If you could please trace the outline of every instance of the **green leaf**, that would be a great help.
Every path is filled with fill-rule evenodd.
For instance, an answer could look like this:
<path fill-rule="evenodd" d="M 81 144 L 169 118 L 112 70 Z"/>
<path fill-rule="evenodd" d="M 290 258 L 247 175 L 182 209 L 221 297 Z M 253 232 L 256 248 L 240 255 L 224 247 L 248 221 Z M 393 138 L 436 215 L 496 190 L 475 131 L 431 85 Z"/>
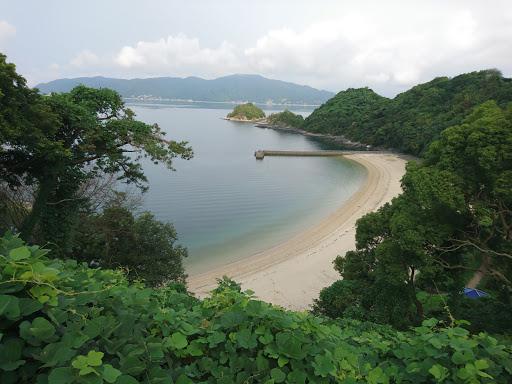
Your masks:
<path fill-rule="evenodd" d="M 52 367 L 58 365 L 63 365 L 73 358 L 75 356 L 76 352 L 64 343 L 59 341 L 58 343 L 54 343 L 48 344 L 44 347 L 39 356 L 40 360 L 45 363 L 42 367 Z"/>
<path fill-rule="evenodd" d="M 286 375 L 281 369 L 277 368 L 273 368 L 270 372 L 270 375 L 272 379 L 273 379 L 275 383 L 280 383 L 284 381 L 286 379 Z"/>
<path fill-rule="evenodd" d="M 88 352 L 86 356 L 82 355 L 78 356 L 73 360 L 72 365 L 75 368 L 79 370 L 79 375 L 84 376 L 90 373 L 94 373 L 98 375 L 97 371 L 94 367 L 101 366 L 104 354 L 93 350 Z"/>
<path fill-rule="evenodd" d="M 299 384 L 305 384 L 307 376 L 304 372 L 296 370 L 294 370 L 288 374 L 288 380 L 290 383 Z"/>
<path fill-rule="evenodd" d="M 10 338 L 1 343 L 0 344 L 0 370 L 9 371 L 13 371 L 25 364 L 25 360 L 22 360 L 22 352 L 24 347 L 24 343 L 22 339 L 16 338 Z"/>
<path fill-rule="evenodd" d="M 3 295 L 3 293 L 0 297 L 0 316 L 2 315 L 6 317 L 7 319 L 12 320 L 17 320 L 20 315 L 20 311 L 19 300 L 17 297 L 9 295 Z"/>
<path fill-rule="evenodd" d="M 473 353 L 472 353 L 468 351 L 457 351 L 452 355 L 451 359 L 454 364 L 460 365 L 470 361 L 473 361 L 474 357 Z"/>
<path fill-rule="evenodd" d="M 287 358 L 280 356 L 278 359 L 278 366 L 281 368 L 286 365 L 289 361 Z"/>
<path fill-rule="evenodd" d="M 173 347 L 177 349 L 181 349 L 185 348 L 188 344 L 188 342 L 186 336 L 179 332 L 176 332 L 171 335 L 170 341 L 170 345 Z"/>
<path fill-rule="evenodd" d="M 0 362 L 0 369 L 1 369 L 7 372 L 17 370 L 20 366 L 24 365 L 26 361 L 24 360 L 18 360 L 16 361 L 4 361 Z"/>
<path fill-rule="evenodd" d="M 105 364 L 103 367 L 102 376 L 105 381 L 109 383 L 115 383 L 118 377 L 121 376 L 121 371 L 120 371 L 109 364 Z"/>
<path fill-rule="evenodd" d="M 43 305 L 38 301 L 33 299 L 27 298 L 22 298 L 20 299 L 19 300 L 19 305 L 22 317 L 23 316 L 27 316 L 42 309 Z"/>
<path fill-rule="evenodd" d="M 472 375 L 470 372 L 467 368 L 464 367 L 457 370 L 457 377 L 461 378 L 463 380 L 469 379 Z"/>
<path fill-rule="evenodd" d="M 164 353 L 162 343 L 148 343 L 147 346 L 150 356 L 152 361 L 161 361 L 164 357 Z"/>
<path fill-rule="evenodd" d="M 274 339 L 272 334 L 267 330 L 268 332 L 263 335 L 259 336 L 258 339 L 262 344 L 270 344 L 273 340 Z"/>
<path fill-rule="evenodd" d="M 437 381 L 442 381 L 449 376 L 448 375 L 449 370 L 443 366 L 439 364 L 435 364 L 429 369 L 429 373 L 431 373 Z"/>
<path fill-rule="evenodd" d="M 188 346 L 187 351 L 191 356 L 195 356 L 195 357 L 203 355 L 203 352 L 201 348 L 200 344 L 194 341 Z"/>
<path fill-rule="evenodd" d="M 301 359 L 306 355 L 302 349 L 302 345 L 301 340 L 296 337 L 292 332 L 281 332 L 276 335 L 276 344 L 278 348 L 279 353 L 286 356 L 296 359 Z"/>
<path fill-rule="evenodd" d="M 88 367 L 82 368 L 79 372 L 79 376 L 85 376 L 91 373 L 94 373 L 95 375 L 99 375 L 96 369 L 92 367 L 86 366 Z"/>
<path fill-rule="evenodd" d="M 487 360 L 483 359 L 479 359 L 479 360 L 474 361 L 474 363 L 473 363 L 478 370 L 484 370 L 488 368 L 489 368 L 489 364 Z"/>
<path fill-rule="evenodd" d="M 214 346 L 223 342 L 226 340 L 226 336 L 225 334 L 221 332 L 216 331 L 209 335 L 207 339 L 209 343 L 209 347 L 214 347 Z"/>
<path fill-rule="evenodd" d="M 56 368 L 51 371 L 48 377 L 48 384 L 68 384 L 73 382 L 75 377 L 73 373 L 73 369 L 68 367 L 59 367 L 61 368 Z"/>
<path fill-rule="evenodd" d="M 93 351 L 89 351 L 87 355 L 87 362 L 89 366 L 94 366 L 92 367 L 99 366 L 102 364 L 102 359 L 104 355 L 104 353 L 103 352 L 99 352 L 92 350 Z"/>
<path fill-rule="evenodd" d="M 257 342 L 256 335 L 251 333 L 250 329 L 245 328 L 236 333 L 236 338 L 239 346 L 246 349 L 251 349 L 256 347 L 257 346 Z"/>
<path fill-rule="evenodd" d="M 315 356 L 313 365 L 315 369 L 315 374 L 324 377 L 334 372 L 336 368 L 332 362 L 332 358 L 326 355 L 318 355 L 316 356 Z"/>
<path fill-rule="evenodd" d="M 261 371 L 267 371 L 269 368 L 269 363 L 267 359 L 261 354 L 259 354 L 256 359 L 256 365 L 258 370 Z"/>
<path fill-rule="evenodd" d="M 30 331 L 35 338 L 39 340 L 46 341 L 53 337 L 56 331 L 55 327 L 46 319 L 42 317 L 38 317 L 34 319 L 30 328 Z"/>
<path fill-rule="evenodd" d="M 437 325 L 438 324 L 438 320 L 434 318 L 429 318 L 431 319 L 427 319 L 422 322 L 422 326 L 431 328 Z"/>
<path fill-rule="evenodd" d="M 80 355 L 75 358 L 72 363 L 72 366 L 77 369 L 82 369 L 87 367 L 88 365 L 86 356 Z"/>
<path fill-rule="evenodd" d="M 29 249 L 25 246 L 23 246 L 10 250 L 9 255 L 10 259 L 14 261 L 18 261 L 29 258 L 31 254 Z"/>
<path fill-rule="evenodd" d="M 380 367 L 376 367 L 369 372 L 368 377 L 368 383 L 371 384 L 384 384 L 389 383 L 389 379 L 388 377 Z"/>

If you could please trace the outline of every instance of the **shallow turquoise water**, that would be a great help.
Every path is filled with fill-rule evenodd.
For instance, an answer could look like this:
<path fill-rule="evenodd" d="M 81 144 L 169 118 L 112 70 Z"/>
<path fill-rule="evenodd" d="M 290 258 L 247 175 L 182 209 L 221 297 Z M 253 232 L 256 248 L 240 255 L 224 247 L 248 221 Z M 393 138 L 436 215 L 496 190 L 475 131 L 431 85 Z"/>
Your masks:
<path fill-rule="evenodd" d="M 196 153 L 191 161 L 175 160 L 176 173 L 146 162 L 144 168 L 151 187 L 144 197 L 144 208 L 153 212 L 159 219 L 172 222 L 177 229 L 180 242 L 190 250 L 186 265 L 188 273 L 197 273 L 249 255 L 281 242 L 318 222 L 350 197 L 359 187 L 364 179 L 365 171 L 360 165 L 346 160 L 334 158 L 269 157 L 261 161 L 254 160 L 255 149 L 306 150 L 320 149 L 321 144 L 301 135 L 257 128 L 250 124 L 229 122 L 221 119 L 228 113 L 227 109 L 209 109 L 167 106 L 136 105 L 131 107 L 141 120 L 151 123 L 157 122 L 167 134 L 167 138 L 189 141 Z"/>

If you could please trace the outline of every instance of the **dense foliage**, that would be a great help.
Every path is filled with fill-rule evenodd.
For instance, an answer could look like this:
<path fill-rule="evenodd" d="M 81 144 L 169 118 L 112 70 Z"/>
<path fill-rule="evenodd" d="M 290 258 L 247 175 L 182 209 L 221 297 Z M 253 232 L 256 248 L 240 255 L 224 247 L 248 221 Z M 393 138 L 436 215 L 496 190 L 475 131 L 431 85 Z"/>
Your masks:
<path fill-rule="evenodd" d="M 443 328 L 435 319 L 425 321 L 422 326 L 407 332 L 398 332 L 387 327 L 351 321 L 332 322 L 304 313 L 286 311 L 254 299 L 247 293 L 241 293 L 235 283 L 223 281 L 210 298 L 200 301 L 175 288 L 150 289 L 138 284 L 129 284 L 121 272 L 89 268 L 74 262 L 46 258 L 46 251 L 35 246 L 27 247 L 19 238 L 8 235 L 0 239 L 0 378 L 2 384 L 38 382 L 47 384 L 98 383 L 132 384 L 139 383 L 354 383 L 427 383 L 437 381 L 456 383 L 509 383 L 512 378 L 512 347 L 485 334 L 470 336 L 467 331 L 457 326 Z"/>
<path fill-rule="evenodd" d="M 378 211 L 365 216 L 357 222 L 356 250 L 336 259 L 335 266 L 344 279 L 323 291 L 316 305 L 316 310 L 331 316 L 348 316 L 406 327 L 420 322 L 425 315 L 424 304 L 418 295 L 421 290 L 435 294 L 443 294 L 454 315 L 476 318 L 471 312 L 472 308 L 482 313 L 482 304 L 471 304 L 459 294 L 464 286 L 477 286 L 491 293 L 492 300 L 483 301 L 489 311 L 481 328 L 497 331 L 496 324 L 503 324 L 502 332 L 510 330 L 512 277 L 512 106 L 502 110 L 494 101 L 488 101 L 475 109 L 461 124 L 444 130 L 438 140 L 432 143 L 422 163 L 409 163 L 406 174 L 402 180 L 403 193 Z M 498 308 L 506 309 L 504 319 Z"/>
<path fill-rule="evenodd" d="M 115 174 L 120 179 L 143 187 L 145 178 L 138 160 L 142 156 L 148 157 L 155 162 L 162 162 L 172 169 L 172 159 L 178 156 L 189 159 L 192 154 L 191 149 L 183 142 L 168 141 L 163 138 L 164 134 L 157 125 L 150 125 L 136 120 L 132 111 L 125 106 L 119 94 L 109 89 L 94 89 L 78 86 L 68 93 L 55 94 L 45 97 L 28 88 L 24 79 L 16 73 L 14 65 L 6 62 L 6 57 L 0 54 L 0 182 L 6 183 L 12 189 L 22 186 L 35 188 L 36 193 L 30 211 L 19 229 L 25 239 L 37 239 L 42 242 L 50 242 L 57 252 L 64 253 L 71 248 L 80 206 L 83 202 L 76 196 L 81 184 L 100 174 Z"/>
<path fill-rule="evenodd" d="M 251 103 L 241 104 L 236 106 L 233 111 L 226 116 L 229 118 L 241 120 L 257 120 L 261 119 L 265 117 L 265 113 L 258 107 Z"/>
<path fill-rule="evenodd" d="M 289 128 L 293 128 L 300 129 L 304 123 L 304 119 L 302 115 L 296 114 L 286 109 L 285 111 L 277 113 L 273 113 L 267 117 L 267 123 L 273 126 Z"/>
<path fill-rule="evenodd" d="M 418 85 L 392 99 L 387 99 L 379 96 L 369 89 L 350 89 L 340 93 L 313 112 L 305 121 L 304 129 L 315 132 L 343 135 L 350 139 L 373 145 L 397 149 L 404 152 L 416 155 L 421 154 L 430 143 L 437 138 L 444 129 L 461 123 L 470 114 L 474 107 L 488 100 L 494 100 L 502 107 L 512 101 L 512 79 L 505 78 L 495 69 L 459 75 L 453 78 L 441 77 L 424 84 Z"/>
<path fill-rule="evenodd" d="M 157 221 L 150 212 L 144 212 L 136 216 L 127 205 L 125 195 L 118 192 L 113 199 L 107 202 L 102 212 L 81 214 L 78 226 L 73 248 L 69 256 L 80 261 L 84 261 L 91 265 L 101 266 L 103 268 L 125 268 L 127 277 L 131 280 L 143 279 L 146 284 L 153 286 L 168 282 L 185 282 L 185 273 L 182 261 L 187 255 L 187 250 L 181 246 L 176 244 L 177 240 L 177 232 L 171 224 Z"/>
<path fill-rule="evenodd" d="M 183 281 L 185 277 L 181 259 L 186 256 L 186 250 L 176 244 L 176 233 L 172 225 L 157 221 L 148 213 L 138 216 L 125 206 L 111 204 L 102 211 L 97 208 L 107 202 L 101 198 L 112 194 L 117 180 L 133 183 L 144 190 L 146 179 L 138 160 L 143 156 L 172 169 L 172 160 L 178 156 L 187 159 L 193 155 L 186 143 L 166 140 L 158 125 L 150 125 L 136 120 L 132 111 L 125 107 L 120 95 L 110 89 L 93 89 L 79 85 L 68 93 L 54 94 L 44 97 L 26 86 L 25 79 L 17 74 L 13 64 L 7 63 L 5 55 L 0 55 L 0 229 L 20 232 L 23 239 L 35 239 L 51 248 L 53 256 L 73 258 L 108 267 L 124 267 L 130 278 L 142 278 L 153 285 L 166 281 Z"/>
<path fill-rule="evenodd" d="M 345 91 L 340 92 L 321 106 L 315 110 L 306 118 L 302 128 L 311 132 L 336 135 L 343 135 L 350 139 L 356 139 L 362 141 L 371 142 L 367 139 L 372 133 L 367 127 L 370 116 L 374 111 L 381 110 L 390 100 L 377 94 L 368 88 L 354 89 L 350 88 Z"/>

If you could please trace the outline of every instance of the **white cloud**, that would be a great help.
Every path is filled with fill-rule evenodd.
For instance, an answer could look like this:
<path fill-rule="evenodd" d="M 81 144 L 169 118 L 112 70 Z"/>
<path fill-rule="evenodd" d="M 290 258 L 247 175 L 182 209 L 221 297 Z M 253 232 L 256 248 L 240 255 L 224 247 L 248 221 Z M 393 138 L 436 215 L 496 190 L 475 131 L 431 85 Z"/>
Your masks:
<path fill-rule="evenodd" d="M 498 18 L 489 25 L 489 20 L 478 20 L 478 15 L 466 9 L 462 9 L 440 14 L 416 13 L 402 19 L 385 15 L 347 15 L 338 19 L 319 22 L 301 31 L 282 29 L 271 31 L 257 41 L 254 47 L 244 50 L 252 69 L 279 77 L 292 76 L 295 80 L 307 75 L 317 86 L 328 86 L 334 84 L 339 87 L 373 85 L 382 90 L 387 87 L 406 88 L 421 81 L 429 80 L 434 76 L 494 67 L 507 60 L 512 60 L 512 29 L 505 18 Z M 483 49 L 489 53 L 484 58 L 480 53 Z M 508 47 L 507 51 L 502 50 L 504 46 Z M 512 69 L 509 63 L 507 70 Z"/>
<path fill-rule="evenodd" d="M 477 1 L 456 1 L 406 2 L 389 0 L 391 2 L 368 3 L 359 7 L 351 5 L 333 9 L 328 18 L 320 19 L 302 28 L 279 27 L 269 30 L 256 39 L 235 45 L 227 41 L 207 46 L 204 41 L 180 33 L 152 41 L 141 41 L 112 50 L 112 55 L 98 55 L 88 50 L 82 51 L 60 70 L 70 75 L 99 74 L 122 77 L 173 76 L 200 76 L 210 78 L 233 73 L 258 73 L 269 77 L 301 83 L 336 91 L 350 87 L 370 86 L 380 93 L 390 95 L 437 76 L 452 75 L 487 68 L 499 68 L 508 76 L 512 76 L 512 8 L 501 2 L 502 6 L 489 7 Z"/>
<path fill-rule="evenodd" d="M 0 43 L 12 37 L 16 34 L 16 29 L 14 26 L 3 20 L 0 20 Z"/>
<path fill-rule="evenodd" d="M 78 68 L 84 68 L 96 66 L 100 64 L 101 62 L 100 58 L 95 54 L 89 50 L 83 50 L 77 54 L 70 62 L 71 65 Z"/>
<path fill-rule="evenodd" d="M 239 59 L 235 51 L 234 46 L 226 42 L 222 42 L 217 48 L 203 48 L 197 38 L 190 38 L 183 34 L 176 35 L 154 41 L 140 41 L 133 46 L 124 46 L 117 55 L 115 61 L 118 65 L 126 69 L 142 71 L 147 74 L 188 75 L 194 75 L 199 74 L 209 76 L 222 74 L 240 68 Z"/>

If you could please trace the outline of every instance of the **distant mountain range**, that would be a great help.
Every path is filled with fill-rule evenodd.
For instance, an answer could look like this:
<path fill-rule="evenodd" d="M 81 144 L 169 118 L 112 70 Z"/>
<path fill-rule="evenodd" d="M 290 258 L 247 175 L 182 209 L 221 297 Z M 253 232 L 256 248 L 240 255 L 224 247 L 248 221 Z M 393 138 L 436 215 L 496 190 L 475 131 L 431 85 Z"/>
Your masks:
<path fill-rule="evenodd" d="M 211 80 L 194 77 L 181 78 L 165 77 L 138 79 L 121 79 L 101 77 L 84 77 L 68 79 L 60 79 L 40 84 L 36 86 L 42 93 L 61 92 L 67 92 L 77 85 L 81 84 L 96 88 L 110 88 L 116 90 L 124 97 L 150 97 L 157 98 L 202 101 L 230 102 L 235 101 L 249 101 L 259 103 L 264 103 L 268 102 L 288 104 L 321 104 L 332 97 L 334 93 L 288 82 L 270 79 L 257 75 L 240 75 L 236 74 Z"/>

